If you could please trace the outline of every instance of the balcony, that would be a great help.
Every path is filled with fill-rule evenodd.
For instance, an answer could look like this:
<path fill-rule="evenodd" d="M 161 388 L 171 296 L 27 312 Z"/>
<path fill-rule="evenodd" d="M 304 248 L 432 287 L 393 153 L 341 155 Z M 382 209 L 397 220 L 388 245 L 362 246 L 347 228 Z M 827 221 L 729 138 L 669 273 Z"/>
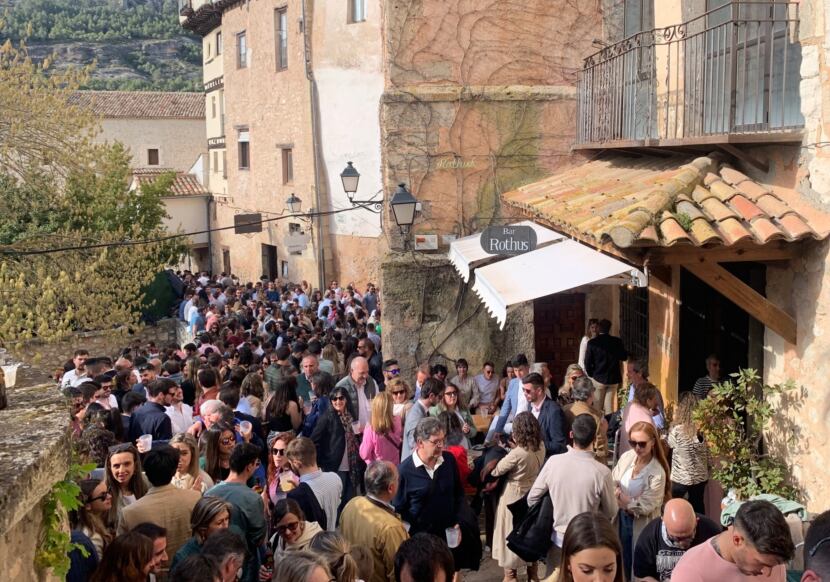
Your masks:
<path fill-rule="evenodd" d="M 798 39 L 798 2 L 739 2 L 735 1 L 686 22 L 633 35 L 588 57 L 578 75 L 578 106 L 577 149 L 656 147 L 713 144 L 798 142 L 802 139 L 803 118 L 801 114 L 799 93 L 801 49 Z"/>

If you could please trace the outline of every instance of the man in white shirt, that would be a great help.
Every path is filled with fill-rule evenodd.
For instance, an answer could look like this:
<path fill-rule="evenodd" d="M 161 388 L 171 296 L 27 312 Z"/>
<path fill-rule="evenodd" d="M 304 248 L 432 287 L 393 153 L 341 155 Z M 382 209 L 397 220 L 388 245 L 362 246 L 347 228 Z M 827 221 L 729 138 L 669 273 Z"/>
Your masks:
<path fill-rule="evenodd" d="M 179 386 L 171 400 L 171 405 L 166 407 L 165 411 L 171 420 L 173 434 L 186 432 L 194 423 L 192 412 L 192 407 L 183 402 L 183 391 Z"/>
<path fill-rule="evenodd" d="M 63 375 L 61 382 L 61 388 L 67 388 L 71 386 L 76 386 L 87 379 L 87 372 L 85 366 L 86 361 L 89 356 L 89 352 L 84 349 L 78 349 L 74 352 L 73 359 L 74 369 L 67 372 Z"/>

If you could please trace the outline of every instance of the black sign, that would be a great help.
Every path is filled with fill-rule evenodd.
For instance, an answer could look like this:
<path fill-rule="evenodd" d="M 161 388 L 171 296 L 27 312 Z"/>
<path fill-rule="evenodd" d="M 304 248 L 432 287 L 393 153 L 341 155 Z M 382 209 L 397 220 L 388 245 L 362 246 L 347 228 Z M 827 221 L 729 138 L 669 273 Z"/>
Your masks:
<path fill-rule="evenodd" d="M 262 217 L 260 213 L 256 213 L 252 214 L 239 214 L 234 216 L 234 230 L 235 234 L 239 234 L 258 233 L 262 232 Z"/>
<path fill-rule="evenodd" d="M 490 226 L 482 232 L 480 239 L 481 246 L 488 254 L 513 256 L 529 252 L 536 249 L 537 243 L 537 236 L 535 231 L 531 226 L 515 225 L 508 225 L 504 226 Z"/>

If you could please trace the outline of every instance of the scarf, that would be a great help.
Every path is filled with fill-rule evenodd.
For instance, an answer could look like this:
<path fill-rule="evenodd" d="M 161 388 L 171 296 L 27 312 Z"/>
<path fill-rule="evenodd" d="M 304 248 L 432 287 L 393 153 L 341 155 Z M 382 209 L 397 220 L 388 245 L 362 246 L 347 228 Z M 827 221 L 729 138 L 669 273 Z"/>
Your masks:
<path fill-rule="evenodd" d="M 353 491 L 357 494 L 361 480 L 361 476 L 359 451 L 359 447 L 356 436 L 352 429 L 352 418 L 347 408 L 343 414 L 338 414 L 344 429 L 346 444 L 346 451 L 348 456 L 349 466 L 349 476 L 353 487 Z"/>

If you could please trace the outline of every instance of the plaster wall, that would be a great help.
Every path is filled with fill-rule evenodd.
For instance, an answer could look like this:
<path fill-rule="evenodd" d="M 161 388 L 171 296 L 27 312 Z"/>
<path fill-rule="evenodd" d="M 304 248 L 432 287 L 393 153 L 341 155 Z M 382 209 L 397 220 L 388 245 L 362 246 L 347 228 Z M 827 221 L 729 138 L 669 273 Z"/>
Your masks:
<path fill-rule="evenodd" d="M 320 134 L 324 172 L 324 184 L 331 209 L 346 208 L 350 206 L 339 175 L 347 161 L 352 161 L 361 175 L 356 199 L 369 199 L 377 193 L 377 200 L 382 201 L 384 197 L 381 170 L 381 148 L 379 108 L 384 86 L 381 33 L 382 9 L 378 1 L 367 3 L 366 21 L 350 23 L 347 13 L 349 2 L 314 2 L 314 25 L 312 33 L 315 78 L 319 94 Z M 381 232 L 380 215 L 361 210 L 334 215 L 329 222 L 331 233 L 337 235 L 356 235 L 362 237 L 378 237 Z M 346 278 L 344 273 L 340 271 L 340 278 Z"/>
<path fill-rule="evenodd" d="M 147 149 L 159 149 L 159 167 L 173 169 L 186 172 L 192 167 L 202 153 L 206 151 L 205 136 L 205 119 L 147 119 L 107 118 L 102 120 L 102 130 L 96 139 L 101 142 L 111 142 L 118 141 L 128 147 L 132 155 L 131 167 L 148 167 Z"/>
<path fill-rule="evenodd" d="M 169 217 L 164 219 L 164 224 L 171 233 L 179 230 L 186 232 L 197 232 L 206 230 L 208 226 L 207 216 L 208 208 L 208 198 L 204 196 L 191 196 L 187 197 L 166 197 L 164 201 Z M 189 237 L 193 245 L 206 244 L 208 240 L 208 234 L 200 234 Z"/>

